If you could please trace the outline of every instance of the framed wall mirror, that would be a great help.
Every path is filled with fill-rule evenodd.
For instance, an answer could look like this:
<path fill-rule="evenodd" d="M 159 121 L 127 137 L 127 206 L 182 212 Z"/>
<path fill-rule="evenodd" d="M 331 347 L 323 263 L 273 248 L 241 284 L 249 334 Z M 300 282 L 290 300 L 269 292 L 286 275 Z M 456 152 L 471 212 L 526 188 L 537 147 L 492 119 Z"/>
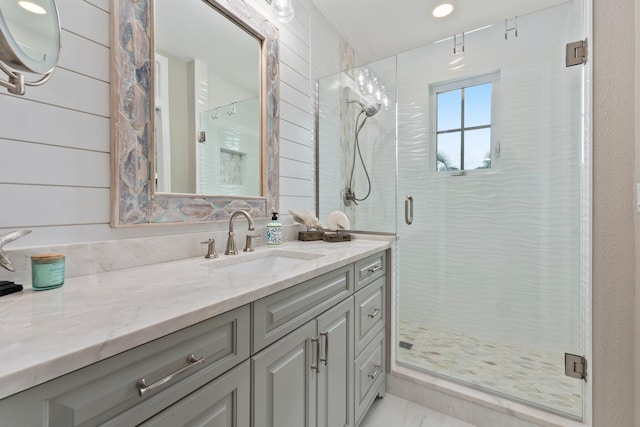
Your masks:
<path fill-rule="evenodd" d="M 227 220 L 233 211 L 243 209 L 256 218 L 267 218 L 267 213 L 278 209 L 278 112 L 279 90 L 277 29 L 259 13 L 240 0 L 116 0 L 112 18 L 112 222 L 113 227 L 138 225 Z"/>

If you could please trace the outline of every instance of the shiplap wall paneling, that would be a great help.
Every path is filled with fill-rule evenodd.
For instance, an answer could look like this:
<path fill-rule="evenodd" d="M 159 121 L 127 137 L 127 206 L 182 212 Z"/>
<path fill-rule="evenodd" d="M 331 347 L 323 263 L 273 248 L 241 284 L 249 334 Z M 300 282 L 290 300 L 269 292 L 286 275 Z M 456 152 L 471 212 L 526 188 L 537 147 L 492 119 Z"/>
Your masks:
<path fill-rule="evenodd" d="M 23 185 L 5 184 L 0 187 L 0 200 L 11 200 L 12 203 L 4 205 L 2 214 L 3 222 L 8 226 L 23 228 L 34 226 L 66 225 L 107 223 L 109 219 L 109 188 L 101 189 L 77 187 Z M 35 208 L 36 204 L 42 207 Z"/>
<path fill-rule="evenodd" d="M 290 210 L 313 210 L 315 196 L 313 182 L 314 178 L 311 167 L 313 155 L 311 143 L 312 114 L 310 48 L 309 21 L 308 2 L 295 2 L 295 17 L 293 21 L 280 29 L 281 53 L 280 62 L 281 81 L 280 124 L 280 211 L 285 215 Z"/>
<path fill-rule="evenodd" d="M 85 149 L 109 153 L 110 149 L 109 138 L 109 118 L 62 108 L 52 105 L 35 102 L 27 98 L 5 95 L 1 95 L 0 100 L 0 111 L 3 118 L 0 133 L 1 138 L 23 141 Z M 24 118 L 32 118 L 37 121 L 37 125 L 26 125 Z"/>
<path fill-rule="evenodd" d="M 0 182 L 24 184 L 45 184 L 51 186 L 55 185 L 109 188 L 110 182 L 110 155 L 106 153 L 14 141 L 0 139 L 0 145 L 2 152 L 0 159 Z"/>
<path fill-rule="evenodd" d="M 0 234 L 18 228 L 33 228 L 34 232 L 11 246 L 21 247 L 197 232 L 224 228 L 225 224 L 175 225 L 164 227 L 138 227 L 114 230 L 109 227 L 109 200 L 110 113 L 109 92 L 110 0 L 57 0 L 62 30 L 62 48 L 59 66 L 50 82 L 41 87 L 29 88 L 25 97 L 18 97 L 0 91 L 0 150 L 4 171 L 0 172 L 0 196 L 8 206 L 0 217 Z M 313 144 L 312 125 L 314 94 L 312 88 L 310 54 L 310 11 L 317 12 L 308 0 L 294 0 L 295 19 L 287 24 L 279 23 L 274 16 L 267 16 L 280 28 L 281 78 L 280 162 L 281 180 L 281 211 L 287 213 L 288 209 L 314 209 Z M 262 0 L 250 0 L 257 8 L 267 9 Z"/>

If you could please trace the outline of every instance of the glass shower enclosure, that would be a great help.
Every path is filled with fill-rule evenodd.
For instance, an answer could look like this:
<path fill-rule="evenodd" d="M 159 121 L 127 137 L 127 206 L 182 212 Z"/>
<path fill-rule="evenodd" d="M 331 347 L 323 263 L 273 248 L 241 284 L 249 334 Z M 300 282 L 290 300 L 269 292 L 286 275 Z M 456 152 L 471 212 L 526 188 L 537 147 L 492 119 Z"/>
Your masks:
<path fill-rule="evenodd" d="M 574 419 L 583 419 L 584 381 L 565 375 L 565 353 L 583 355 L 586 351 L 586 309 L 589 293 L 590 146 L 585 130 L 585 67 L 565 65 L 565 44 L 586 38 L 584 2 L 575 0 L 489 26 L 318 80 L 319 217 L 335 209 L 347 212 L 356 230 L 397 232 L 394 363 Z M 357 115 L 376 99 L 363 107 L 347 103 L 357 92 L 362 69 L 384 86 L 390 103 L 368 119 L 355 144 Z M 355 158 L 357 167 L 351 184 L 357 196 L 365 193 L 371 180 L 371 198 L 354 204 L 344 198 Z M 364 162 L 369 178 L 361 170 Z M 359 162 L 358 147 L 364 160 Z"/>

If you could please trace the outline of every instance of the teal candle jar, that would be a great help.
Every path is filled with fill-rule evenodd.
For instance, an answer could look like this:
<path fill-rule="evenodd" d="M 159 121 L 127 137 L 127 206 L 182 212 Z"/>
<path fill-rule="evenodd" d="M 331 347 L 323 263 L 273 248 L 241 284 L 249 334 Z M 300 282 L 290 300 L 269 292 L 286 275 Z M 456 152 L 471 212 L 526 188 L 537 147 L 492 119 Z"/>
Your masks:
<path fill-rule="evenodd" d="M 58 253 L 50 253 L 31 256 L 32 274 L 32 286 L 34 290 L 44 290 L 58 288 L 64 284 L 65 272 L 65 258 L 64 254 Z"/>

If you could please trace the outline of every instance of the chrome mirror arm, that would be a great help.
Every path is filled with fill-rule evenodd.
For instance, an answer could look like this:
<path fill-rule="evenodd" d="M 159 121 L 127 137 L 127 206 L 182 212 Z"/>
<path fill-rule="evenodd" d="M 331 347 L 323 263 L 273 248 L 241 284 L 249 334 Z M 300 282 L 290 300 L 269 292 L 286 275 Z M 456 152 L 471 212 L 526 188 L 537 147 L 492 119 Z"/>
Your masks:
<path fill-rule="evenodd" d="M 0 62 L 0 69 L 8 75 L 8 81 L 4 81 L 0 79 L 0 85 L 6 88 L 11 93 L 18 95 L 24 95 L 25 93 L 26 86 L 38 86 L 43 84 L 49 80 L 53 73 L 53 70 L 45 73 L 41 79 L 31 82 L 25 80 L 24 74 L 13 70 L 1 61 Z"/>

